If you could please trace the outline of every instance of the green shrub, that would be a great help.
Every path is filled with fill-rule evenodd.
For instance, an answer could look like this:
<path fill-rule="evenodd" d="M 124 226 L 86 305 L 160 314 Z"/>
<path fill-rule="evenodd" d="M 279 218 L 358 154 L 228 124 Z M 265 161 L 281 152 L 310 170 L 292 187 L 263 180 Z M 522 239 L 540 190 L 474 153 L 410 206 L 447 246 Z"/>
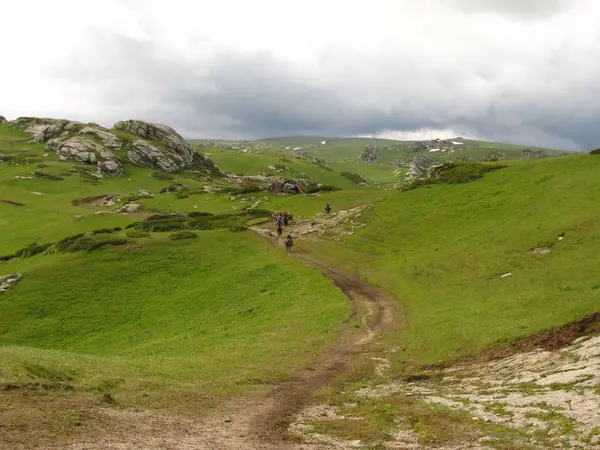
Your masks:
<path fill-rule="evenodd" d="M 196 217 L 209 216 L 213 216 L 214 214 L 209 212 L 195 211 L 188 213 L 188 217 Z"/>
<path fill-rule="evenodd" d="M 342 189 L 338 187 L 331 185 L 322 185 L 320 186 L 316 184 L 310 184 L 307 188 L 306 193 L 328 192 L 333 191 L 338 191 Z"/>
<path fill-rule="evenodd" d="M 45 244 L 39 245 L 35 243 L 30 244 L 30 245 L 15 252 L 14 257 L 22 257 L 27 258 L 33 256 L 37 254 L 42 253 L 52 246 L 52 244 Z"/>
<path fill-rule="evenodd" d="M 218 192 L 232 194 L 237 195 L 255 193 L 261 192 L 265 189 L 261 186 L 257 185 L 249 185 L 242 187 L 226 187 L 219 190 Z"/>
<path fill-rule="evenodd" d="M 241 225 L 235 225 L 229 228 L 233 232 L 242 232 L 247 230 L 247 226 Z"/>
<path fill-rule="evenodd" d="M 59 181 L 64 180 L 64 178 L 59 176 L 39 171 L 35 170 L 37 171 L 34 171 L 34 175 L 40 178 L 43 178 L 55 181 Z"/>
<path fill-rule="evenodd" d="M 356 184 L 358 184 L 367 182 L 367 179 L 361 175 L 356 173 L 348 172 L 341 172 L 341 175 L 348 179 Z"/>
<path fill-rule="evenodd" d="M 498 164 L 466 163 L 448 163 L 439 168 L 437 172 L 438 176 L 435 178 L 431 178 L 416 180 L 409 184 L 404 186 L 401 190 L 409 190 L 424 186 L 436 184 L 455 184 L 468 182 L 476 180 L 482 177 L 486 173 L 503 168 L 507 167 L 506 165 Z"/>
<path fill-rule="evenodd" d="M 600 147 L 599 149 L 595 149 L 589 152 L 591 153 L 589 154 L 596 155 L 600 154 Z"/>
<path fill-rule="evenodd" d="M 149 237 L 152 235 L 149 233 L 144 231 L 140 231 L 135 230 L 131 231 L 127 231 L 126 236 L 129 238 L 140 238 Z"/>
<path fill-rule="evenodd" d="M 196 238 L 198 237 L 197 233 L 196 233 L 192 231 L 182 231 L 180 232 L 174 233 L 169 236 L 170 239 L 173 240 L 189 239 Z"/>
<path fill-rule="evenodd" d="M 8 255 L 0 256 L 0 260 L 1 262 L 8 261 L 16 257 L 15 256 L 13 253 L 12 255 Z"/>
<path fill-rule="evenodd" d="M 153 172 L 151 176 L 156 179 L 163 180 L 174 180 L 174 176 L 169 173 L 157 171 L 158 172 Z"/>
<path fill-rule="evenodd" d="M 84 235 L 73 242 L 63 251 L 69 252 L 84 251 L 93 251 L 104 246 L 109 245 L 125 245 L 128 241 L 125 239 L 107 239 L 99 237 L 89 236 Z"/>

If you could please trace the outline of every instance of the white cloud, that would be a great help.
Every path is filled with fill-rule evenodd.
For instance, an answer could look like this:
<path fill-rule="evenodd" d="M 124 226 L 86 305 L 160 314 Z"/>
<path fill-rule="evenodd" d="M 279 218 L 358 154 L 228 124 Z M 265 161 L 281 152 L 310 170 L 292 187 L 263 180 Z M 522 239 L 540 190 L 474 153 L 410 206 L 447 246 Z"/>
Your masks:
<path fill-rule="evenodd" d="M 100 121 L 106 123 L 133 116 L 167 123 L 194 136 L 254 136 L 285 133 L 407 135 L 425 130 L 461 130 L 463 134 L 529 144 L 560 145 L 572 148 L 592 145 L 600 136 L 592 125 L 600 110 L 591 99 L 600 92 L 600 82 L 594 77 L 600 67 L 599 2 L 592 0 L 423 0 L 317 1 L 289 2 L 270 0 L 222 0 L 215 2 L 176 0 L 113 0 L 92 3 L 73 0 L 22 0 L 3 4 L 0 22 L 5 40 L 2 59 L 11 65 L 0 71 L 0 114 L 13 118 L 20 115 L 48 115 Z"/>

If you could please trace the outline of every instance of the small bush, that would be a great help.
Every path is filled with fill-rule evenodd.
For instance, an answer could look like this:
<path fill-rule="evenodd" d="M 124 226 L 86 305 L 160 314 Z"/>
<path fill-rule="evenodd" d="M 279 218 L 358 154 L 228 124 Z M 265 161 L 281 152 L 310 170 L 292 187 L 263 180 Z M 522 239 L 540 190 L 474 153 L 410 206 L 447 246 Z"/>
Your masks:
<path fill-rule="evenodd" d="M 150 237 L 151 235 L 150 233 L 142 231 L 132 230 L 134 231 L 128 231 L 125 235 L 129 238 L 139 238 Z"/>
<path fill-rule="evenodd" d="M 38 245 L 37 243 L 33 243 L 28 246 L 24 248 L 17 251 L 14 255 L 14 257 L 22 257 L 27 258 L 33 256 L 37 254 L 42 253 L 52 246 L 52 244 L 46 244 Z"/>
<path fill-rule="evenodd" d="M 250 185 L 242 187 L 228 187 L 220 189 L 218 192 L 223 193 L 227 193 L 236 195 L 263 192 L 264 188 L 258 185 Z"/>
<path fill-rule="evenodd" d="M 156 171 L 158 172 L 153 172 L 151 176 L 156 179 L 163 180 L 174 180 L 174 176 L 170 174 L 171 173 Z"/>
<path fill-rule="evenodd" d="M 209 212 L 195 211 L 194 212 L 190 212 L 188 215 L 188 217 L 197 217 L 210 216 L 214 216 L 214 214 Z"/>
<path fill-rule="evenodd" d="M 320 186 L 316 184 L 310 184 L 307 188 L 306 193 L 328 192 L 333 191 L 338 191 L 342 189 L 338 187 L 331 185 L 322 185 Z"/>
<path fill-rule="evenodd" d="M 247 227 L 243 225 L 235 225 L 229 228 L 233 232 L 242 232 L 247 230 Z"/>
<path fill-rule="evenodd" d="M 59 181 L 64 180 L 64 178 L 59 176 L 47 173 L 44 173 L 40 171 L 34 171 L 34 175 L 40 178 L 43 178 L 55 181 Z"/>
<path fill-rule="evenodd" d="M 119 227 L 114 227 L 116 228 L 103 228 L 89 232 L 95 235 L 96 234 L 108 234 L 120 231 L 123 229 Z"/>
<path fill-rule="evenodd" d="M 590 150 L 590 154 L 595 155 L 600 155 L 600 147 L 599 149 L 595 149 L 591 151 Z"/>
<path fill-rule="evenodd" d="M 356 173 L 348 172 L 342 172 L 341 175 L 348 179 L 356 184 L 358 184 L 367 182 L 367 179 L 361 175 Z"/>
<path fill-rule="evenodd" d="M 8 261 L 16 257 L 15 256 L 13 253 L 12 255 L 8 255 L 0 256 L 0 261 L 5 262 L 3 261 Z"/>
<path fill-rule="evenodd" d="M 80 238 L 81 238 L 86 235 L 84 234 L 86 233 L 81 233 L 71 236 L 70 236 L 61 240 L 56 244 L 55 245 L 56 250 L 59 252 L 65 251 L 75 242 Z"/>
<path fill-rule="evenodd" d="M 173 240 L 189 239 L 196 238 L 198 237 L 197 233 L 196 233 L 192 231 L 182 231 L 180 232 L 174 233 L 169 236 L 170 239 Z"/>
<path fill-rule="evenodd" d="M 104 246 L 109 245 L 125 245 L 128 241 L 125 239 L 107 239 L 99 238 L 92 236 L 85 236 L 85 235 L 72 242 L 64 251 L 68 252 L 85 251 L 93 251 Z"/>

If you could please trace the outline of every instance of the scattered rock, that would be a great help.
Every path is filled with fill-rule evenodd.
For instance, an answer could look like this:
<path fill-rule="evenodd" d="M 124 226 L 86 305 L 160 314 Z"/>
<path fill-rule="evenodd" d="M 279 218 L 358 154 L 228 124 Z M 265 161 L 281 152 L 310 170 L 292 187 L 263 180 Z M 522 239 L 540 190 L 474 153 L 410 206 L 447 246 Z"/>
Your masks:
<path fill-rule="evenodd" d="M 0 278 L 0 294 L 5 292 L 22 278 L 22 275 L 18 273 L 14 273 L 12 274 L 8 274 L 1 277 Z"/>
<path fill-rule="evenodd" d="M 77 221 L 81 220 L 83 216 L 81 215 L 76 215 L 73 217 L 73 221 Z"/>
<path fill-rule="evenodd" d="M 179 184 L 173 184 L 163 189 L 159 192 L 163 193 L 174 192 L 179 192 L 183 191 L 187 189 L 186 185 L 181 184 L 177 183 Z"/>
<path fill-rule="evenodd" d="M 279 179 L 274 181 L 268 186 L 268 190 L 272 193 L 297 194 L 301 194 L 305 192 L 308 185 L 308 181 L 301 179 L 291 179 Z"/>
<path fill-rule="evenodd" d="M 40 196 L 43 195 L 42 193 L 38 192 L 31 192 L 32 194 Z"/>
<path fill-rule="evenodd" d="M 145 197 L 149 198 L 154 197 L 154 196 L 152 192 L 147 190 L 141 189 L 142 190 L 138 190 L 136 195 L 140 197 Z"/>
<path fill-rule="evenodd" d="M 551 251 L 551 249 L 546 247 L 541 247 L 543 248 L 536 248 L 528 252 L 529 254 L 536 255 L 546 255 L 550 253 Z"/>
<path fill-rule="evenodd" d="M 507 272 L 509 273 L 506 273 L 500 276 L 500 278 L 504 279 L 505 278 L 506 278 L 512 275 L 512 272 Z"/>
<path fill-rule="evenodd" d="M 137 203 L 130 203 L 123 205 L 123 206 L 120 210 L 120 212 L 125 213 L 132 213 L 137 211 L 141 208 L 141 204 Z"/>

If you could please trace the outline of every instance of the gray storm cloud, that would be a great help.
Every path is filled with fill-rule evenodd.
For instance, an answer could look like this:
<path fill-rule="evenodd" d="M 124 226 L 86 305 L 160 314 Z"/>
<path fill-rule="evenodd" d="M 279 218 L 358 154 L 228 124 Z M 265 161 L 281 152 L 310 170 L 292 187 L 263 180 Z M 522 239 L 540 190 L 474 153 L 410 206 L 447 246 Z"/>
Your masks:
<path fill-rule="evenodd" d="M 68 58 L 58 61 L 43 73 L 73 106 L 53 105 L 52 114 L 109 122 L 132 117 L 166 123 L 192 138 L 256 138 L 296 134 L 331 135 L 376 135 L 384 131 L 451 130 L 484 139 L 578 150 L 600 146 L 600 132 L 595 123 L 600 114 L 600 108 L 594 100 L 600 93 L 600 80 L 595 76 L 600 68 L 600 45 L 596 30 L 571 22 L 578 16 L 583 22 L 589 15 L 574 2 L 562 1 L 422 0 L 429 6 L 420 9 L 408 1 L 398 14 L 404 14 L 406 30 L 395 27 L 392 20 L 379 36 L 377 27 L 356 30 L 353 24 L 331 22 L 331 33 L 323 31 L 330 41 L 314 40 L 316 47 L 292 47 L 300 39 L 308 39 L 309 30 L 301 24 L 271 35 L 263 29 L 262 46 L 243 46 L 244 36 L 252 37 L 253 27 L 239 31 L 238 41 L 220 42 L 198 22 L 197 31 L 170 42 L 168 33 L 156 31 L 160 17 L 139 21 L 139 36 L 95 27 L 87 31 L 85 42 L 68 52 Z M 135 5 L 136 14 L 143 12 L 147 2 L 127 1 L 125 5 Z M 395 8 L 396 2 L 379 2 Z M 307 54 L 301 54 L 302 48 L 312 48 Z M 371 17 L 376 26 L 379 16 Z M 356 21 L 362 20 L 358 10 Z"/>

